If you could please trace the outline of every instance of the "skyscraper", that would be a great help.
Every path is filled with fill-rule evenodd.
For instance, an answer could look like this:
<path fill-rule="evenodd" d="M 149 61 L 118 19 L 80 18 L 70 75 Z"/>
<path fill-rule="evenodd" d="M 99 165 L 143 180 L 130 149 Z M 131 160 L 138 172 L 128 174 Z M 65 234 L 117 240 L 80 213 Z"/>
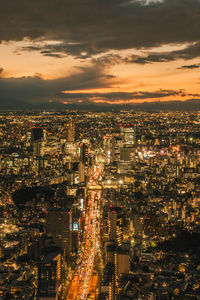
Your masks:
<path fill-rule="evenodd" d="M 59 208 L 53 208 L 48 211 L 47 216 L 46 231 L 48 236 L 52 236 L 53 240 L 57 246 L 61 247 L 64 251 L 66 257 L 69 258 L 71 253 L 72 245 L 72 213 L 70 210 Z"/>
<path fill-rule="evenodd" d="M 43 128 L 41 127 L 32 127 L 31 129 L 32 137 L 32 141 L 34 142 L 42 140 L 43 136 Z"/>
<path fill-rule="evenodd" d="M 123 230 L 122 232 L 123 226 L 122 209 L 123 208 L 110 206 L 108 216 L 108 222 L 109 234 L 109 238 L 110 240 L 114 240 L 117 244 L 119 246 L 123 245 L 122 244 L 123 236 Z"/>
<path fill-rule="evenodd" d="M 70 119 L 68 123 L 67 124 L 67 130 L 68 128 L 67 135 L 67 141 L 70 142 L 74 142 L 75 140 L 75 126 L 73 120 L 74 119 Z"/>
<path fill-rule="evenodd" d="M 88 149 L 88 145 L 84 143 L 80 145 L 80 155 L 79 172 L 79 182 L 84 182 L 85 184 L 87 180 L 88 170 L 89 160 Z"/>
<path fill-rule="evenodd" d="M 84 165 L 81 161 L 79 164 L 79 183 L 84 183 L 85 181 L 85 170 Z"/>
<path fill-rule="evenodd" d="M 88 165 L 89 161 L 88 150 L 88 145 L 84 143 L 80 146 L 80 158 L 81 162 L 85 165 Z"/>
<path fill-rule="evenodd" d="M 32 127 L 31 130 L 31 137 L 33 149 L 34 163 L 34 168 L 37 176 L 39 174 L 40 170 L 43 166 L 43 161 L 41 157 L 42 153 L 41 153 L 43 138 L 43 128 L 41 127 Z"/>
<path fill-rule="evenodd" d="M 38 284 L 37 299 L 40 300 L 49 299 L 55 300 L 57 299 L 57 295 L 59 283 L 61 279 L 61 254 L 59 251 L 55 251 L 48 254 L 39 262 L 38 269 Z"/>
<path fill-rule="evenodd" d="M 136 141 L 135 138 L 136 140 L 135 128 L 131 126 L 128 124 L 124 125 L 124 126 L 120 128 L 121 136 L 123 140 L 124 145 L 127 146 L 131 146 L 135 145 Z"/>
<path fill-rule="evenodd" d="M 33 145 L 33 154 L 37 157 L 39 157 L 41 154 L 41 145 L 43 138 L 43 128 L 39 127 L 35 127 L 31 128 L 31 137 Z"/>

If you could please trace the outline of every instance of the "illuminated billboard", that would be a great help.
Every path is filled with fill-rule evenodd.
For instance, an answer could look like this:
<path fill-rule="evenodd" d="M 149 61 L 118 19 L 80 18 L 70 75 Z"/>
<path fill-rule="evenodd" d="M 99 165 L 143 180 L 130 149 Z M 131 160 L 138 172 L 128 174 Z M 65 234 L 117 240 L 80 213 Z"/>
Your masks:
<path fill-rule="evenodd" d="M 74 222 L 73 225 L 72 229 L 74 230 L 72 231 L 78 231 L 79 230 L 79 226 L 78 222 Z"/>

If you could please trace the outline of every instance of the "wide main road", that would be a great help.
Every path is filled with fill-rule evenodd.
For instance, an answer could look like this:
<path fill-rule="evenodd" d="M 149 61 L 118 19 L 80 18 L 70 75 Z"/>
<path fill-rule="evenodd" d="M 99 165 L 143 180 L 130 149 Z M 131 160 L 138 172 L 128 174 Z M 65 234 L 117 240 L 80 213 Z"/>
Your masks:
<path fill-rule="evenodd" d="M 72 300 L 87 299 L 87 294 L 88 296 L 91 281 L 92 273 L 94 266 L 94 260 L 100 245 L 99 232 L 99 221 L 98 223 L 99 215 L 99 204 L 101 196 L 101 191 L 89 190 L 89 188 L 87 192 L 88 196 L 88 203 L 86 208 L 85 223 L 85 236 L 84 247 L 78 267 L 74 276 L 72 282 L 70 289 L 67 296 L 67 300 Z M 103 165 L 99 165 L 95 167 L 95 172 L 92 173 L 89 179 L 88 186 L 92 185 L 92 186 L 96 184 L 96 182 L 102 174 L 103 170 Z"/>

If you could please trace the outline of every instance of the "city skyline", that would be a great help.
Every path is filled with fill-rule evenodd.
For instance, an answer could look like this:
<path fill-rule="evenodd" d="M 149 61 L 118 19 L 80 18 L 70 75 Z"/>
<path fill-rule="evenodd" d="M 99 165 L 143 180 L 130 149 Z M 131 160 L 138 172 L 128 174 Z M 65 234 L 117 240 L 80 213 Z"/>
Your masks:
<path fill-rule="evenodd" d="M 117 112 L 44 111 L 0 112 L 0 172 L 0 250 L 1 272 L 0 300 L 93 300 L 135 300 L 198 299 L 200 294 L 200 260 L 199 256 L 200 242 L 200 116 L 200 112 L 162 112 L 124 111 Z"/>
<path fill-rule="evenodd" d="M 200 23 L 199 19 L 200 7 L 200 2 L 196 0 L 131 1 L 113 0 L 105 1 L 79 0 L 71 2 L 62 0 L 56 1 L 36 1 L 28 2 L 21 0 L 14 3 L 10 0 L 0 2 L 0 58 L 0 107 L 16 109 L 31 106 L 40 107 L 62 105 L 65 109 L 70 105 L 75 105 L 80 108 L 84 106 L 91 107 L 95 105 L 126 105 L 147 102 L 158 102 L 200 100 L 200 83 L 199 70 L 200 42 L 199 37 Z"/>

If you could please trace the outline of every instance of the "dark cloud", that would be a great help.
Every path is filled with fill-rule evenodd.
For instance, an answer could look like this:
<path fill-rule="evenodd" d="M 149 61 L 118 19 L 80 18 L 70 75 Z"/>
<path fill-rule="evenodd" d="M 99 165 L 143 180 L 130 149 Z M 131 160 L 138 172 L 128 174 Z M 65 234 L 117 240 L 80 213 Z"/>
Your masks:
<path fill-rule="evenodd" d="M 43 50 L 45 51 L 41 51 L 41 55 L 42 54 L 45 56 L 57 58 L 63 58 L 64 56 L 64 55 L 57 53 L 52 53 L 49 51 Z"/>
<path fill-rule="evenodd" d="M 80 57 L 88 57 L 92 55 L 114 49 L 126 49 L 158 46 L 163 44 L 174 43 L 195 42 L 199 41 L 200 23 L 200 0 L 164 0 L 146 5 L 146 1 L 104 0 L 42 0 L 36 0 L 32 1 L 22 0 L 15 1 L 9 0 L 1 0 L 0 7 L 0 40 L 10 41 L 11 40 L 21 40 L 26 37 L 33 39 L 39 38 L 63 41 L 63 44 L 56 46 L 56 53 L 65 53 Z M 161 61 L 165 61 L 166 57 L 160 57 Z M 156 58 L 155 57 L 149 57 L 149 61 Z M 54 49 L 48 49 L 53 53 Z"/>
<path fill-rule="evenodd" d="M 184 90 L 160 90 L 153 92 L 144 91 L 130 92 L 122 92 L 96 93 L 90 92 L 90 89 L 107 88 L 112 87 L 115 81 L 115 77 L 111 74 L 104 73 L 103 68 L 96 67 L 85 67 L 77 69 L 77 73 L 67 77 L 53 80 L 45 80 L 40 77 L 40 73 L 32 77 L 10 78 L 0 78 L 0 104 L 5 103 L 10 104 L 8 103 L 17 104 L 18 102 L 34 104 L 48 103 L 50 100 L 54 102 L 91 104 L 97 101 L 116 103 L 119 101 L 139 100 L 143 101 L 149 99 L 164 99 L 169 96 L 180 97 L 185 97 L 186 95 L 196 97 L 200 97 L 200 95 L 187 94 Z M 79 92 L 79 90 L 87 89 L 88 93 Z"/>
<path fill-rule="evenodd" d="M 65 98 L 74 103 L 81 99 L 84 102 L 90 102 L 88 101 L 94 102 L 92 101 L 112 102 L 114 103 L 120 101 L 138 100 L 145 101 L 143 100 L 154 99 L 163 99 L 170 96 L 175 96 L 184 97 L 187 95 L 189 96 L 200 97 L 200 95 L 194 95 L 188 94 L 183 90 L 177 90 L 179 91 L 171 90 L 157 90 L 159 91 L 151 92 L 146 91 L 130 92 L 122 92 L 100 93 L 65 93 Z"/>
<path fill-rule="evenodd" d="M 39 76 L 30 77 L 12 78 L 0 78 L 0 102 L 8 101 L 6 102 L 12 101 L 12 103 L 19 101 L 28 101 L 31 103 L 37 103 L 48 102 L 49 100 L 58 101 L 61 99 L 65 98 L 65 95 L 61 92 L 65 90 L 70 91 L 76 90 L 96 88 L 105 87 L 110 87 L 112 83 L 113 76 L 109 74 L 105 74 L 102 69 L 98 68 L 90 67 L 85 67 L 77 69 L 77 73 L 72 75 L 68 77 L 52 80 L 44 80 Z"/>
<path fill-rule="evenodd" d="M 156 53 L 152 53 L 144 57 L 134 56 L 128 58 L 128 62 L 130 62 L 140 64 L 144 64 L 156 62 L 167 62 L 174 61 L 178 59 L 180 59 L 189 60 L 200 56 L 200 42 L 198 42 L 194 44 L 189 46 L 184 49 L 176 51 L 168 52 Z"/>
<path fill-rule="evenodd" d="M 93 58 L 92 61 L 93 64 L 96 65 L 103 67 L 116 65 L 122 63 L 128 63 L 130 62 L 130 58 L 128 56 L 126 57 L 120 56 L 122 55 L 114 54 L 105 54 L 107 55 L 103 55 L 97 58 Z"/>
<path fill-rule="evenodd" d="M 97 58 L 93 58 L 92 61 L 95 65 L 102 66 L 107 67 L 105 66 L 110 66 L 122 63 L 149 64 L 149 63 L 162 62 L 168 62 L 178 60 L 176 59 L 190 60 L 197 57 L 200 57 L 200 42 L 187 46 L 185 49 L 175 51 L 167 52 L 159 52 L 149 53 L 145 56 L 131 55 L 123 56 L 116 54 L 106 54 L 101 56 Z M 186 68 L 191 69 L 198 68 L 200 65 L 198 64 L 195 64 L 191 65 L 187 65 L 180 68 Z"/>
<path fill-rule="evenodd" d="M 3 75 L 4 71 L 4 69 L 0 67 L 0 79 Z"/>
<path fill-rule="evenodd" d="M 200 64 L 193 64 L 191 65 L 184 65 L 178 68 L 179 69 L 195 69 L 200 68 Z"/>
<path fill-rule="evenodd" d="M 90 57 L 93 55 L 98 54 L 99 50 L 90 49 L 89 50 L 88 45 L 82 43 L 62 42 L 58 44 L 43 45 L 39 46 L 25 46 L 19 49 L 19 50 L 28 51 L 38 51 L 43 55 L 52 54 L 56 54 L 56 56 L 59 52 L 61 56 L 60 58 L 64 57 L 67 55 L 75 56 L 77 58 L 81 59 L 85 59 Z"/>

